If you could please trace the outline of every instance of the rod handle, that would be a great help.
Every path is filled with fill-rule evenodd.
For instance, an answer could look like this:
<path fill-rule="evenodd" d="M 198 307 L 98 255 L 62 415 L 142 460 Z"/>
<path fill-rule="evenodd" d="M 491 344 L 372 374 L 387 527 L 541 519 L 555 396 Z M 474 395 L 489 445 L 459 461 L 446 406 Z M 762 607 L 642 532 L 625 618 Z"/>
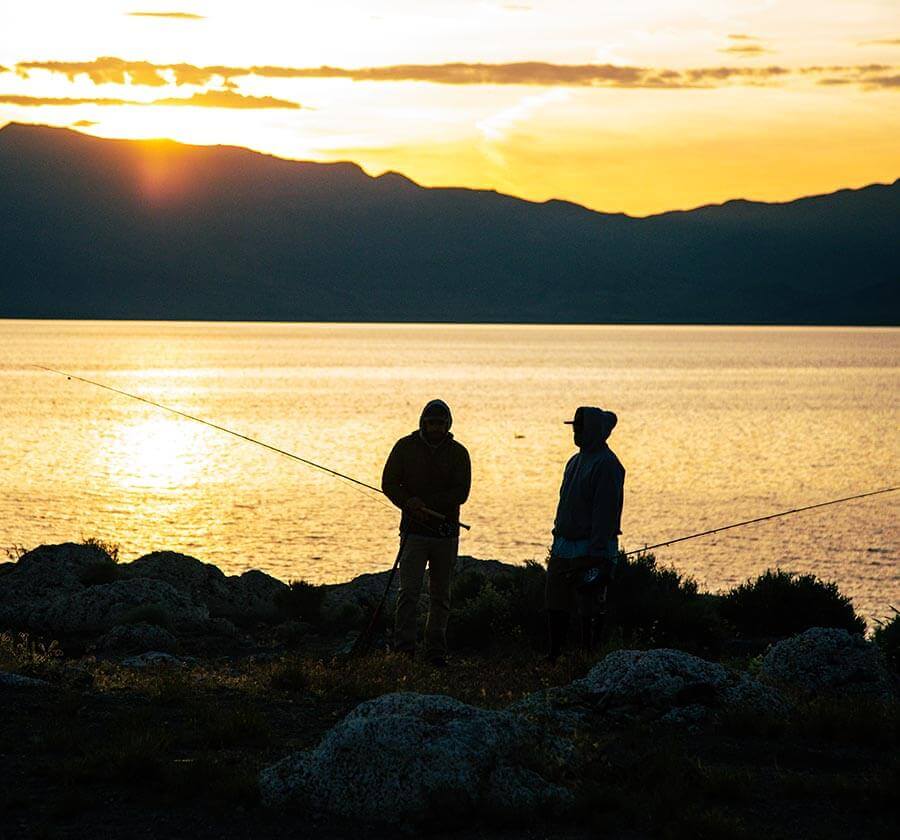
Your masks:
<path fill-rule="evenodd" d="M 442 521 L 446 521 L 446 516 L 436 511 L 422 507 L 422 512 L 432 516 Z M 470 530 L 471 526 L 466 524 L 462 522 L 459 522 L 459 527 L 464 528 L 462 529 Z"/>

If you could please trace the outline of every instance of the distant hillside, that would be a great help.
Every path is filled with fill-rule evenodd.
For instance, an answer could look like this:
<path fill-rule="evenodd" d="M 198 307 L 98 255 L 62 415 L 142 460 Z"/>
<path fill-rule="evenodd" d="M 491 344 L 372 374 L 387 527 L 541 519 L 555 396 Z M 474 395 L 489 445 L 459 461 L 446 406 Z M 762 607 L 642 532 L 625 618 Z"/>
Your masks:
<path fill-rule="evenodd" d="M 10 124 L 0 131 L 0 317 L 51 317 L 169 319 L 518 322 L 598 322 L 897 324 L 900 302 L 900 181 L 779 204 L 739 201 L 642 219 L 599 213 L 560 200 L 538 204 L 483 190 L 423 188 L 394 172 L 373 179 L 352 163 L 323 164 L 287 161 L 232 147 L 193 147 L 174 143 L 101 140 L 63 129 Z"/>

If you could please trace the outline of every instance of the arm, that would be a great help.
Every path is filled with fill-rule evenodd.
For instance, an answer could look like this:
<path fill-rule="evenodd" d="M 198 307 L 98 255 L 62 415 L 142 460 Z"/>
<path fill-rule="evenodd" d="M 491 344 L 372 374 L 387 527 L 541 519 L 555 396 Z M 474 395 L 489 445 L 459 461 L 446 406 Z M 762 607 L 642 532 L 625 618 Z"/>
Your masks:
<path fill-rule="evenodd" d="M 596 483 L 594 487 L 589 552 L 591 557 L 606 557 L 608 542 L 619 535 L 619 518 L 622 502 L 622 484 L 612 463 L 606 462 L 598 467 Z"/>
<path fill-rule="evenodd" d="M 384 466 L 381 484 L 382 489 L 385 494 L 398 508 L 403 509 L 412 495 L 405 488 L 403 482 L 403 462 L 401 450 L 402 441 L 398 441 L 392 449 Z"/>

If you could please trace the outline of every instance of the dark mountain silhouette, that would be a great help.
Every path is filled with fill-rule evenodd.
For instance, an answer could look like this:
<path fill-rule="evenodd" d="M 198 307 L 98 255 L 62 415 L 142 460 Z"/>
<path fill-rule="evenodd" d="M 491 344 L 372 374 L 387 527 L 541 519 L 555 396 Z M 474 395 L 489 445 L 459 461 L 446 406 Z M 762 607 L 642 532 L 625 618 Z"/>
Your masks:
<path fill-rule="evenodd" d="M 767 323 L 897 324 L 900 281 L 900 181 L 779 204 L 741 201 L 642 218 L 600 213 L 564 201 L 533 203 L 489 191 L 423 188 L 395 172 L 372 178 L 353 163 L 323 164 L 287 161 L 232 147 L 192 147 L 174 143 L 101 140 L 63 129 L 12 124 L 0 130 L 0 316 L 163 319 L 410 321 Z"/>

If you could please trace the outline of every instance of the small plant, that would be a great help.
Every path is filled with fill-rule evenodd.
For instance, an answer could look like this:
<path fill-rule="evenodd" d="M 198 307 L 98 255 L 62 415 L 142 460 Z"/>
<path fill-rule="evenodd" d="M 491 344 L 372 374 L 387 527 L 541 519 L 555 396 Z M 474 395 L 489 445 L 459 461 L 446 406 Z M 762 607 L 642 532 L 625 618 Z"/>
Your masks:
<path fill-rule="evenodd" d="M 56 640 L 48 642 L 34 638 L 26 633 L 1 633 L 0 638 L 0 663 L 10 667 L 29 672 L 44 671 L 53 667 L 59 662 L 63 654 Z"/>
<path fill-rule="evenodd" d="M 733 588 L 720 599 L 721 616 L 742 635 L 753 637 L 785 637 L 799 633 L 811 627 L 825 627 L 842 628 L 853 633 L 865 633 L 865 621 L 857 615 L 849 598 L 840 593 L 835 583 L 823 581 L 813 575 L 800 575 L 780 570 L 768 570 L 754 581 L 750 581 Z"/>
<path fill-rule="evenodd" d="M 96 548 L 104 553 L 111 559 L 113 563 L 117 563 L 119 559 L 120 545 L 112 542 L 106 541 L 96 537 L 82 537 L 81 541 L 82 545 Z"/>
<path fill-rule="evenodd" d="M 890 609 L 895 613 L 888 621 L 876 619 L 877 627 L 874 633 L 873 640 L 879 645 L 889 664 L 895 671 L 900 671 L 900 611 L 891 605 Z"/>
<path fill-rule="evenodd" d="M 4 547 L 3 550 L 5 555 L 9 561 L 14 563 L 21 559 L 21 557 L 28 553 L 28 549 L 23 545 L 17 544 L 12 544 L 14 545 Z"/>
<path fill-rule="evenodd" d="M 294 619 L 314 623 L 321 618 L 321 608 L 325 593 L 324 586 L 312 584 L 304 580 L 291 580 L 288 588 L 277 593 L 274 600 L 277 607 L 287 619 Z"/>

